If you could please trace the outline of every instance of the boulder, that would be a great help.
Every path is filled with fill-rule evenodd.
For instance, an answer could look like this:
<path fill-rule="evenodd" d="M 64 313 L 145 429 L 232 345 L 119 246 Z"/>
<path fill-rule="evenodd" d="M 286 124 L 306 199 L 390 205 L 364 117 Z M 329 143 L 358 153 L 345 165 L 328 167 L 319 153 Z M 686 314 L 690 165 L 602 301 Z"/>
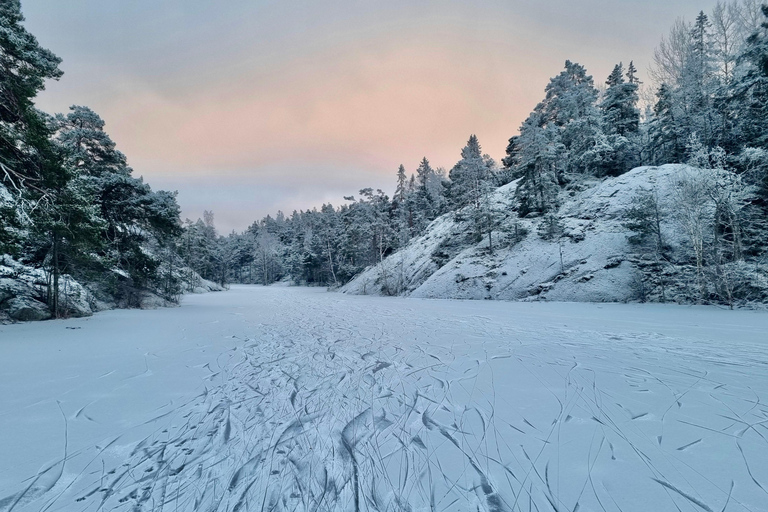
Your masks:
<path fill-rule="evenodd" d="M 8 300 L 8 314 L 10 318 L 20 321 L 36 321 L 49 319 L 52 316 L 47 305 L 29 297 L 16 297 Z"/>

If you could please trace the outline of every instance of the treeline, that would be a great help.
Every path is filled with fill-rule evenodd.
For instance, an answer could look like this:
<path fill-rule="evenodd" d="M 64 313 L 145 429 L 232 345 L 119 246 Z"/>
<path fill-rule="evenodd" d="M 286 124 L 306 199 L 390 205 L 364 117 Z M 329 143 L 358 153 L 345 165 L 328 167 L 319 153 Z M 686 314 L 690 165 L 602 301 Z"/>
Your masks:
<path fill-rule="evenodd" d="M 194 223 L 187 221 L 181 243 L 182 253 L 193 268 L 210 280 L 269 284 L 284 278 L 303 284 L 339 285 L 346 282 L 366 267 L 381 261 L 394 251 L 406 245 L 410 239 L 423 233 L 430 222 L 440 215 L 470 205 L 477 207 L 478 236 L 483 225 L 481 214 L 487 211 L 489 193 L 504 182 L 504 174 L 488 155 L 483 155 L 478 139 L 473 134 L 461 152 L 462 158 L 449 172 L 433 168 L 426 157 L 420 162 L 415 174 L 408 175 L 402 165 L 398 170 L 395 195 L 391 198 L 380 190 L 362 189 L 357 196 L 344 197 L 348 203 L 338 207 L 327 204 L 318 209 L 294 212 L 289 217 L 280 212 L 274 217 L 268 216 L 252 224 L 244 233 L 218 237 L 213 224 L 213 215 L 207 211 L 205 218 Z"/>
<path fill-rule="evenodd" d="M 569 61 L 545 88 L 545 96 L 510 140 L 501 167 L 482 152 L 476 137 L 471 136 L 456 165 L 447 174 L 441 169 L 433 169 L 425 157 L 410 177 L 402 165 L 398 169 L 394 197 L 367 188 L 345 205 L 264 217 L 243 233 L 218 238 L 211 222 L 187 223 L 183 237 L 186 257 L 203 276 L 214 279 L 268 284 L 287 277 L 297 283 L 333 285 L 344 283 L 367 266 L 378 262 L 424 232 L 430 221 L 447 212 L 460 212 L 470 220 L 475 241 L 487 236 L 489 251 L 494 249 L 493 232 L 508 212 L 498 212 L 489 199 L 491 190 L 517 179 L 518 216 L 546 216 L 547 236 L 557 235 L 556 212 L 563 194 L 573 193 L 597 179 L 620 175 L 637 166 L 685 162 L 702 169 L 719 169 L 736 179 L 725 180 L 732 189 L 721 190 L 722 180 L 703 188 L 709 206 L 720 212 L 701 224 L 702 235 L 696 263 L 700 276 L 706 263 L 704 240 L 738 239 L 745 250 L 718 251 L 717 261 L 762 257 L 766 251 L 765 226 L 768 219 L 768 8 L 753 0 L 738 0 L 717 4 L 710 16 L 701 11 L 692 24 L 679 19 L 656 50 L 651 71 L 652 84 L 643 85 L 633 62 L 617 64 L 599 89 L 583 65 Z M 728 212 L 723 209 L 725 195 L 734 199 Z M 642 93 L 653 92 L 651 100 L 641 101 Z"/>
<path fill-rule="evenodd" d="M 0 255 L 7 254 L 30 266 L 45 269 L 47 280 L 44 299 L 55 317 L 66 313 L 59 288 L 60 277 L 65 273 L 83 281 L 97 284 L 100 293 L 124 305 L 133 306 L 141 289 L 150 289 L 172 300 L 179 294 L 179 285 L 169 266 L 174 260 L 175 244 L 182 231 L 175 194 L 151 189 L 141 178 L 134 177 L 125 157 L 104 130 L 104 121 L 88 107 L 73 106 L 67 114 L 49 115 L 35 108 L 34 99 L 49 79 L 58 80 L 62 75 L 59 58 L 39 45 L 35 37 L 24 29 L 19 0 L 7 0 L 0 3 L 0 165 Z"/>
<path fill-rule="evenodd" d="M 45 300 L 55 315 L 61 314 L 59 279 L 65 273 L 89 283 L 126 306 L 136 302 L 141 290 L 151 290 L 173 301 L 181 291 L 177 268 L 187 263 L 203 277 L 219 282 L 272 283 L 286 278 L 300 284 L 339 285 L 408 244 L 438 216 L 451 212 L 467 221 L 469 242 L 486 239 L 488 252 L 497 249 L 499 228 L 508 217 L 545 216 L 546 237 L 556 237 L 560 199 L 606 177 L 619 175 L 637 166 L 687 161 L 697 168 L 720 170 L 719 179 L 690 184 L 687 204 L 700 206 L 688 230 L 701 298 L 706 298 L 708 276 L 745 261 L 756 262 L 765 257 L 768 220 L 768 8 L 753 0 L 718 3 L 710 14 L 700 13 L 692 23 L 678 20 L 656 50 L 649 84 L 642 84 L 633 62 L 619 63 L 599 87 L 581 64 L 567 61 L 563 71 L 551 79 L 540 102 L 511 139 L 501 164 L 484 154 L 476 137 L 472 134 L 451 170 L 435 169 L 425 157 L 410 174 L 402 164 L 396 172 L 394 196 L 365 188 L 342 205 L 269 216 L 253 223 L 243 234 L 218 235 L 210 211 L 199 221 L 181 223 L 175 194 L 153 190 L 133 172 L 106 132 L 101 118 L 87 107 L 74 106 L 68 113 L 52 116 L 35 109 L 34 99 L 46 80 L 61 78 L 60 60 L 24 29 L 18 0 L 0 3 L 0 252 L 46 272 Z M 672 261 L 662 242 L 638 228 L 637 248 L 658 263 L 656 270 L 686 262 Z M 492 200 L 492 191 L 515 180 L 517 203 L 513 211 L 500 211 Z M 639 197 L 635 225 L 648 227 L 654 221 L 653 200 Z"/>

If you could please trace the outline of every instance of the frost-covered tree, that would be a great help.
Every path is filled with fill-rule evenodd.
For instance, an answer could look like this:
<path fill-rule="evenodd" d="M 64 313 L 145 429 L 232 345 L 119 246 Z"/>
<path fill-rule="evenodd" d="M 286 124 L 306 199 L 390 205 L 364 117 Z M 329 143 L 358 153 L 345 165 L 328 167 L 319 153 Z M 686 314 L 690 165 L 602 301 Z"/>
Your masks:
<path fill-rule="evenodd" d="M 282 271 L 282 267 L 280 259 L 282 252 L 281 242 L 277 236 L 263 228 L 257 235 L 254 244 L 254 261 L 258 278 L 261 284 L 268 285 L 273 283 L 279 279 Z"/>
<path fill-rule="evenodd" d="M 657 100 L 653 108 L 653 116 L 649 123 L 650 146 L 651 162 L 658 164 L 683 161 L 688 130 L 680 106 L 675 100 L 675 96 L 671 87 L 666 84 L 661 84 L 656 94 Z"/>
<path fill-rule="evenodd" d="M 28 190 L 39 193 L 42 182 L 52 170 L 44 158 L 49 135 L 46 120 L 34 107 L 33 100 L 37 93 L 44 89 L 45 80 L 61 78 L 62 72 L 58 66 L 61 60 L 51 52 L 41 47 L 34 36 L 22 26 L 24 18 L 21 12 L 19 0 L 4 0 L 0 5 L 0 182 L 10 190 L 19 194 Z"/>
<path fill-rule="evenodd" d="M 566 147 L 562 144 L 558 130 L 554 125 L 542 126 L 543 122 L 541 113 L 533 112 L 521 127 L 519 136 L 516 143 L 517 150 L 509 156 L 508 165 L 513 165 L 521 177 L 516 190 L 516 194 L 520 203 L 520 215 L 524 216 L 530 213 L 545 213 L 558 206 L 559 181 L 558 176 L 562 174 L 565 163 Z"/>
<path fill-rule="evenodd" d="M 72 106 L 68 115 L 57 115 L 54 140 L 63 157 L 63 165 L 69 173 L 85 182 L 93 195 L 93 201 L 104 224 L 102 233 L 105 243 L 105 264 L 129 274 L 133 287 L 145 287 L 156 278 L 156 271 L 160 264 L 159 258 L 151 256 L 146 248 L 151 239 L 160 242 L 180 235 L 179 210 L 174 194 L 162 191 L 154 192 L 140 179 L 134 178 L 125 156 L 117 150 L 115 144 L 104 130 L 104 121 L 88 107 Z"/>
<path fill-rule="evenodd" d="M 213 212 L 205 210 L 203 218 L 193 222 L 189 219 L 185 220 L 183 233 L 181 237 L 181 246 L 182 255 L 192 269 L 205 279 L 216 280 L 220 273 L 218 267 L 218 237 L 215 229 Z"/>
<path fill-rule="evenodd" d="M 541 112 L 544 126 L 553 125 L 558 128 L 560 140 L 567 153 L 565 172 L 582 173 L 591 171 L 581 157 L 594 146 L 597 135 L 602 129 L 602 120 L 596 104 L 598 92 L 594 85 L 593 79 L 580 64 L 566 61 L 564 70 L 550 81 L 545 90 L 545 100 L 535 109 Z M 566 179 L 562 175 L 557 177 L 560 183 L 564 183 Z"/>
<path fill-rule="evenodd" d="M 607 88 L 599 106 L 603 114 L 603 118 L 606 134 L 615 134 L 626 137 L 637 133 L 639 128 L 640 114 L 637 104 L 639 100 L 637 79 L 634 72 L 627 74 L 628 80 L 624 81 L 624 72 L 622 63 L 618 63 L 606 81 Z"/>
<path fill-rule="evenodd" d="M 712 33 L 711 39 L 712 51 L 712 56 L 715 66 L 722 78 L 723 84 L 728 84 L 733 80 L 740 43 L 737 2 L 729 3 L 718 1 L 713 9 L 710 18 Z"/>
<path fill-rule="evenodd" d="M 401 164 L 398 169 L 397 174 L 397 184 L 395 194 L 393 200 L 401 204 L 405 202 L 408 187 L 405 167 Z"/>
<path fill-rule="evenodd" d="M 760 22 L 756 17 L 760 10 L 756 0 L 734 0 L 728 3 L 718 2 L 710 15 L 700 12 L 692 24 L 678 19 L 668 38 L 663 39 L 656 51 L 652 75 L 664 90 L 657 109 L 667 119 L 653 118 L 651 128 L 656 128 L 653 138 L 659 145 L 675 150 L 656 152 L 673 161 L 679 161 L 681 147 L 694 133 L 706 148 L 720 146 L 730 154 L 736 154 L 750 137 L 749 130 L 750 126 L 748 101 L 743 84 L 750 67 L 749 59 L 745 57 L 751 36 L 759 30 Z M 664 131 L 668 137 L 662 137 Z"/>
<path fill-rule="evenodd" d="M 48 276 L 47 289 L 47 300 L 54 318 L 68 313 L 60 305 L 60 278 L 62 274 L 72 273 L 79 268 L 91 266 L 93 259 L 93 253 L 101 247 L 102 243 L 100 236 L 103 226 L 103 222 L 92 199 L 93 195 L 89 184 L 80 177 L 66 175 L 56 183 L 47 182 L 44 192 L 31 217 L 31 224 L 26 241 L 25 251 L 30 262 L 40 265 L 45 269 Z"/>
<path fill-rule="evenodd" d="M 585 153 L 584 160 L 597 176 L 618 175 L 627 171 L 639 164 L 640 146 L 639 148 L 640 114 L 638 107 L 638 79 L 632 62 L 626 75 L 627 79 L 625 82 L 623 64 L 618 63 L 606 81 L 607 88 L 599 107 L 602 113 L 603 125 L 603 133 L 596 133 L 593 147 Z"/>
<path fill-rule="evenodd" d="M 467 143 L 461 151 L 461 160 L 455 164 L 449 173 L 450 185 L 450 204 L 454 210 L 469 205 L 479 207 L 482 198 L 488 187 L 492 186 L 492 181 L 494 169 L 492 159 L 482 154 L 482 150 L 476 135 L 471 135 Z"/>
<path fill-rule="evenodd" d="M 443 171 L 439 171 L 433 168 L 425 156 L 420 162 L 416 172 L 415 188 L 413 191 L 413 199 L 415 211 L 414 229 L 413 234 L 416 235 L 421 234 L 429 223 L 439 215 L 444 212 L 446 200 L 444 194 L 445 188 L 443 185 L 445 178 Z"/>
<path fill-rule="evenodd" d="M 558 188 L 569 182 L 575 175 L 588 172 L 599 175 L 606 174 L 601 166 L 604 161 L 604 154 L 612 151 L 603 133 L 603 119 L 596 103 L 598 95 L 592 78 L 581 65 L 566 60 L 564 71 L 550 80 L 545 89 L 545 98 L 534 110 L 522 125 L 518 136 L 511 138 L 504 164 L 509 178 L 520 177 L 517 190 L 522 216 L 532 212 L 544 213 L 557 206 Z M 624 81 L 620 71 L 616 83 Z"/>
<path fill-rule="evenodd" d="M 763 6 L 764 20 L 761 27 L 750 35 L 737 61 L 741 67 L 741 74 L 734 81 L 731 103 L 736 113 L 738 130 L 744 146 L 768 149 L 768 125 L 766 121 L 768 117 L 768 6 Z"/>

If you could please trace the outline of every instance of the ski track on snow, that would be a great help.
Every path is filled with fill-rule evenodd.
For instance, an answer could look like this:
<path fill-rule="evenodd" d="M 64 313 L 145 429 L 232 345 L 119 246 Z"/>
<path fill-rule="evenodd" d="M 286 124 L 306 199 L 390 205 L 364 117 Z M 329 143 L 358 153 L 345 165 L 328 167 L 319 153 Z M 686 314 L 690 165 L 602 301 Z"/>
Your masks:
<path fill-rule="evenodd" d="M 158 430 L 127 450 L 123 462 L 105 468 L 102 455 L 119 446 L 118 438 L 65 458 L 28 480 L 24 488 L 0 501 L 1 511 L 32 510 L 132 511 L 147 510 L 216 511 L 446 510 L 527 511 L 766 511 L 768 503 L 768 355 L 752 346 L 722 346 L 649 333 L 623 334 L 543 326 L 535 331 L 515 327 L 515 321 L 477 316 L 431 318 L 381 301 L 373 308 L 320 295 L 274 294 L 268 299 L 280 301 L 273 321 L 252 325 L 252 333 L 236 349 L 222 354 L 205 382 L 204 392 L 152 420 Z M 59 481 L 66 459 L 75 456 L 90 458 L 86 469 L 66 483 Z M 85 405 L 72 418 L 88 417 Z"/>

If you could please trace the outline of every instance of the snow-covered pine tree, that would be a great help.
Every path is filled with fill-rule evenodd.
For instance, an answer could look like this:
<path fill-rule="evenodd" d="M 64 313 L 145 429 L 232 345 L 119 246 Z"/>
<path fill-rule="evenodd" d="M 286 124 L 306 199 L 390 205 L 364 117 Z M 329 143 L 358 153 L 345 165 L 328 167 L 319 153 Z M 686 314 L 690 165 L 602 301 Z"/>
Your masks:
<path fill-rule="evenodd" d="M 639 144 L 638 137 L 640 118 L 638 106 L 638 80 L 633 66 L 631 71 L 627 73 L 628 80 L 624 81 L 624 71 L 622 63 L 618 63 L 606 81 L 607 88 L 603 98 L 599 105 L 602 115 L 604 133 L 596 133 L 594 147 L 585 154 L 584 159 L 597 176 L 618 175 L 631 169 L 639 163 Z"/>
<path fill-rule="evenodd" d="M 742 71 L 735 81 L 731 101 L 738 120 L 737 125 L 742 144 L 737 160 L 740 170 L 744 173 L 745 181 L 754 186 L 759 199 L 748 205 L 745 214 L 748 220 L 745 224 L 746 241 L 750 246 L 750 252 L 754 254 L 765 255 L 767 251 L 765 240 L 768 240 L 768 161 L 768 75 L 768 4 L 762 7 L 763 20 L 760 28 L 747 38 L 746 45 L 736 62 Z"/>
<path fill-rule="evenodd" d="M 67 314 L 66 307 L 61 306 L 59 284 L 61 275 L 92 266 L 94 262 L 93 255 L 102 248 L 103 242 L 100 236 L 104 227 L 104 222 L 99 215 L 92 185 L 74 169 L 66 167 L 60 159 L 53 161 L 48 158 L 48 165 L 57 170 L 56 174 L 48 173 L 36 188 L 41 194 L 36 201 L 36 205 L 30 216 L 30 222 L 24 248 L 28 261 L 43 267 L 49 278 L 47 284 L 47 301 L 54 318 Z"/>
<path fill-rule="evenodd" d="M 148 254 L 146 245 L 151 239 L 162 244 L 180 235 L 179 208 L 174 195 L 163 191 L 155 192 L 140 179 L 134 178 L 125 156 L 117 150 L 115 144 L 104 130 L 104 121 L 88 107 L 72 106 L 68 115 L 57 115 L 54 141 L 63 156 L 63 164 L 68 171 L 88 185 L 93 195 L 94 202 L 104 223 L 103 238 L 106 243 L 103 264 L 127 273 L 131 278 L 130 288 L 122 287 L 124 291 L 134 293 L 129 289 L 146 287 L 158 277 L 156 273 L 161 260 Z"/>
<path fill-rule="evenodd" d="M 606 81 L 607 88 L 599 106 L 603 113 L 603 118 L 606 134 L 617 134 L 623 136 L 631 136 L 637 133 L 639 127 L 640 113 L 637 104 L 639 100 L 637 92 L 638 88 L 637 79 L 633 72 L 627 74 L 629 81 L 624 81 L 623 63 L 618 63 Z"/>
<path fill-rule="evenodd" d="M 449 173 L 450 183 L 450 203 L 453 210 L 469 205 L 479 207 L 482 196 L 488 186 L 492 186 L 492 181 L 493 168 L 489 165 L 489 161 L 483 157 L 482 150 L 477 138 L 473 133 L 461 152 L 462 158 L 454 166 Z"/>
<path fill-rule="evenodd" d="M 38 196 L 46 173 L 56 171 L 39 159 L 48 151 L 43 146 L 48 145 L 48 127 L 44 116 L 33 106 L 33 99 L 44 87 L 45 79 L 59 79 L 63 73 L 58 67 L 61 59 L 48 50 L 41 47 L 35 37 L 22 26 L 23 18 L 19 0 L 4 0 L 0 6 L 0 182 L 10 191 L 20 195 L 34 190 Z"/>
<path fill-rule="evenodd" d="M 684 161 L 686 144 L 688 136 L 688 126 L 685 120 L 685 116 L 680 104 L 676 102 L 675 95 L 671 87 L 663 82 L 656 93 L 657 100 L 653 108 L 653 118 L 649 121 L 650 147 L 650 162 L 655 164 L 672 163 L 680 163 Z"/>
<path fill-rule="evenodd" d="M 736 113 L 738 121 L 738 129 L 745 147 L 761 148 L 768 150 L 768 102 L 768 5 L 762 7 L 765 18 L 761 28 L 753 33 L 747 40 L 744 49 L 737 59 L 741 69 L 741 75 L 735 80 L 731 102 Z"/>
<path fill-rule="evenodd" d="M 582 159 L 585 153 L 594 147 L 597 135 L 602 129 L 601 116 L 596 104 L 598 92 L 594 85 L 593 79 L 582 65 L 567 60 L 563 72 L 551 79 L 545 90 L 545 99 L 537 108 L 543 114 L 543 127 L 552 124 L 557 127 L 560 133 L 560 139 L 567 153 L 565 172 L 578 173 L 593 172 L 589 167 L 589 162 Z M 566 180 L 565 175 L 557 176 L 559 184 L 564 184 Z"/>
<path fill-rule="evenodd" d="M 443 183 L 444 177 L 440 172 L 432 168 L 427 158 L 423 157 L 419 164 L 416 174 L 416 187 L 413 198 L 415 209 L 414 235 L 417 235 L 422 233 L 428 224 L 443 212 L 445 200 Z"/>
<path fill-rule="evenodd" d="M 508 163 L 514 166 L 521 178 L 516 189 L 516 194 L 520 203 L 520 209 L 519 213 L 521 217 L 533 213 L 543 214 L 557 207 L 559 186 L 557 177 L 564 171 L 566 150 L 560 139 L 559 130 L 553 125 L 544 125 L 544 121 L 540 112 L 534 111 L 521 126 L 520 133 L 515 145 L 516 151 L 509 155 Z"/>

